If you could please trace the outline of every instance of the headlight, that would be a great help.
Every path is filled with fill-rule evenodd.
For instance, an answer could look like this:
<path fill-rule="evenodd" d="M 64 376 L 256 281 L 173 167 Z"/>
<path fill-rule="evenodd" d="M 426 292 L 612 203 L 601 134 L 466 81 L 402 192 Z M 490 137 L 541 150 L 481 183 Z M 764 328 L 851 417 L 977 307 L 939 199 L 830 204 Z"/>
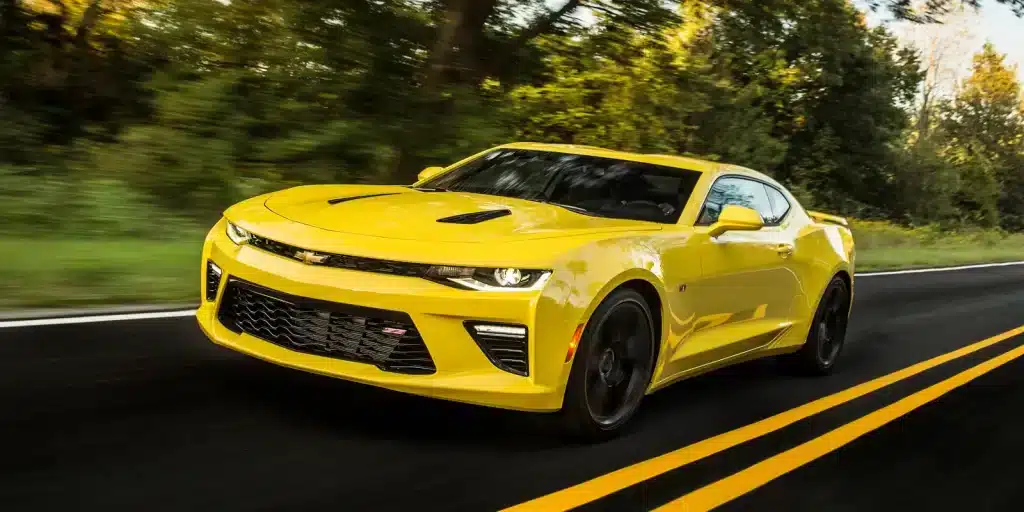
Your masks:
<path fill-rule="evenodd" d="M 247 243 L 251 238 L 251 233 L 244 229 L 228 221 L 226 230 L 228 238 L 234 243 L 239 245 Z"/>
<path fill-rule="evenodd" d="M 510 268 L 482 268 L 447 266 L 431 266 L 427 272 L 427 277 L 436 280 L 444 280 L 471 289 L 483 291 L 523 291 L 540 289 L 547 281 L 551 274 L 550 270 L 541 270 Z"/>

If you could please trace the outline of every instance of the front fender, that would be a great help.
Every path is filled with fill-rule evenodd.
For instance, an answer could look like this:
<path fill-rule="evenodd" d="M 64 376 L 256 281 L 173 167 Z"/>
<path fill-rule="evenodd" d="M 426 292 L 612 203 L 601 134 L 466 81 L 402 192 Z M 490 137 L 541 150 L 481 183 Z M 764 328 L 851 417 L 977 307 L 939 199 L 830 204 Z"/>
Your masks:
<path fill-rule="evenodd" d="M 642 280 L 652 285 L 658 294 L 661 304 L 666 304 L 661 258 L 655 239 L 632 236 L 598 241 L 580 247 L 568 253 L 554 265 L 552 276 L 537 304 L 536 315 L 537 334 L 535 363 L 538 377 L 551 378 L 552 382 L 541 382 L 546 385 L 564 387 L 571 364 L 567 357 L 576 328 L 586 323 L 600 303 L 613 291 L 624 283 L 635 280 Z M 663 325 L 668 315 L 660 314 Z M 660 332 L 666 332 L 662 324 Z"/>

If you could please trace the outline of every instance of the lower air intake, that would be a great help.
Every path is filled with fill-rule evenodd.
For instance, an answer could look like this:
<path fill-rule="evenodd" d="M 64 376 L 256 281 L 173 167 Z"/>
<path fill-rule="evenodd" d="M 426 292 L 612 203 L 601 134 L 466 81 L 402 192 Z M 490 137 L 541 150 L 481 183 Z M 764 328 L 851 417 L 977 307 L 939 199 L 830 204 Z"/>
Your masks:
<path fill-rule="evenodd" d="M 205 299 L 210 302 L 217 300 L 216 299 L 222 276 L 222 270 L 215 264 L 211 261 L 207 261 L 206 269 L 205 292 Z"/>
<path fill-rule="evenodd" d="M 247 334 L 294 351 L 321 356 L 374 365 L 385 371 L 410 374 L 434 374 L 436 367 L 423 341 L 409 316 L 403 313 L 292 296 L 234 278 L 227 283 L 218 313 L 218 319 L 226 327 L 234 332 Z"/>
<path fill-rule="evenodd" d="M 521 376 L 529 376 L 528 349 L 528 332 L 526 326 L 514 324 L 501 324 L 485 322 L 466 322 L 465 326 L 471 336 L 490 361 L 499 369 Z"/>

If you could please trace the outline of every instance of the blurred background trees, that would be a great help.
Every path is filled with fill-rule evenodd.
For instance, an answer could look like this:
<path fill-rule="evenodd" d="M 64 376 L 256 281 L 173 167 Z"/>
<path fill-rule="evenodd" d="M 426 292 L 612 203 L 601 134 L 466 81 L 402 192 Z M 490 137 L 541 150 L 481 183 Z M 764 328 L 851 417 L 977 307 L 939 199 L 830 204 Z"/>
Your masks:
<path fill-rule="evenodd" d="M 409 182 L 425 165 L 446 164 L 486 147 L 513 140 L 590 144 L 625 150 L 693 155 L 740 164 L 768 173 L 792 187 L 809 206 L 858 217 L 954 227 L 971 225 L 1024 231 L 1024 121 L 1018 77 L 994 46 L 977 47 L 972 71 L 945 93 L 934 85 L 942 56 L 934 48 L 907 48 L 884 28 L 868 28 L 862 12 L 846 0 L 557 0 L 0 0 L 0 234 L 69 230 L 79 234 L 147 236 L 153 218 L 165 227 L 210 222 L 225 206 L 245 197 L 294 184 L 328 182 Z M 872 6 L 921 22 L 947 14 L 955 2 L 931 1 L 923 11 L 904 0 L 869 1 Z"/>

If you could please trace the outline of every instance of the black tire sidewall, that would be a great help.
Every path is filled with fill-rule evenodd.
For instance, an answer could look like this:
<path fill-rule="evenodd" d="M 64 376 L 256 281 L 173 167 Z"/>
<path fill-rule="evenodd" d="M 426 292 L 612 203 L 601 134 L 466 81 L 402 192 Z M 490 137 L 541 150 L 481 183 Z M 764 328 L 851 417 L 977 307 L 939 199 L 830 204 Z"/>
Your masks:
<path fill-rule="evenodd" d="M 833 289 L 839 288 L 845 296 L 845 314 L 848 314 L 850 305 L 849 300 L 850 296 L 848 287 L 841 277 L 835 275 L 820 295 L 819 302 L 811 323 L 805 343 L 801 349 L 792 355 L 790 362 L 798 372 L 805 374 L 820 375 L 825 375 L 832 372 L 845 347 L 845 339 L 848 322 L 844 322 L 842 330 L 839 334 L 838 347 L 830 362 L 823 362 L 819 356 L 821 340 L 818 335 L 819 324 L 827 306 L 826 300 Z"/>
<path fill-rule="evenodd" d="M 660 326 L 655 326 L 649 305 L 641 294 L 631 289 L 620 289 L 613 292 L 602 301 L 591 316 L 587 323 L 574 356 L 563 403 L 562 416 L 571 435 L 591 440 L 599 440 L 617 435 L 635 414 L 639 408 L 650 382 L 658 352 Z M 646 383 L 640 397 L 632 407 L 622 418 L 611 424 L 602 424 L 595 419 L 587 404 L 586 387 L 587 356 L 595 343 L 598 329 L 604 319 L 616 308 L 625 303 L 634 303 L 642 309 L 646 318 L 651 335 L 650 360 L 647 367 Z"/>

